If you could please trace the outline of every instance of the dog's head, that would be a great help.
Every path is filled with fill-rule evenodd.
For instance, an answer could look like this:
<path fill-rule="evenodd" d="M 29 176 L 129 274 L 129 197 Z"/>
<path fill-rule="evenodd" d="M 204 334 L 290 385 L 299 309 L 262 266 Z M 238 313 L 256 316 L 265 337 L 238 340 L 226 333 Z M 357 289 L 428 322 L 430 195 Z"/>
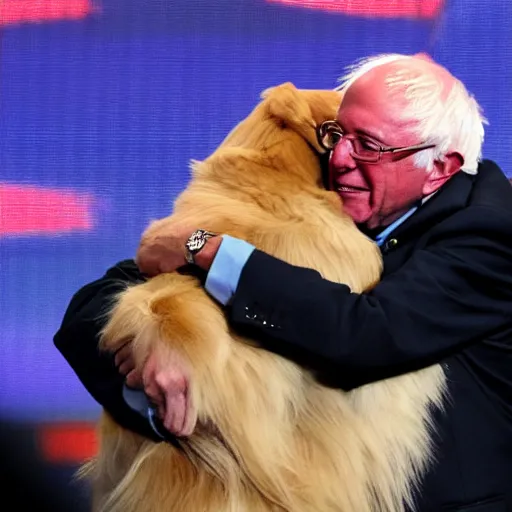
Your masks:
<path fill-rule="evenodd" d="M 288 82 L 265 90 L 261 95 L 262 100 L 251 113 L 232 130 L 208 160 L 212 164 L 223 158 L 223 172 L 227 171 L 227 159 L 233 166 L 246 168 L 248 159 L 256 166 L 264 166 L 270 170 L 274 170 L 282 176 L 289 175 L 296 180 L 298 176 L 309 183 L 320 183 L 322 171 L 319 158 L 326 152 L 319 143 L 317 136 L 317 127 L 324 121 L 335 118 L 342 96 L 340 92 L 332 90 L 313 90 L 297 89 L 292 83 Z"/>
<path fill-rule="evenodd" d="M 330 90 L 315 90 L 297 89 L 292 83 L 288 82 L 268 89 L 262 93 L 263 104 L 269 116 L 286 128 L 298 134 L 314 148 L 320 155 L 326 151 L 319 145 L 317 134 L 317 128 L 323 121 L 335 119 L 342 97 L 342 92 Z"/>

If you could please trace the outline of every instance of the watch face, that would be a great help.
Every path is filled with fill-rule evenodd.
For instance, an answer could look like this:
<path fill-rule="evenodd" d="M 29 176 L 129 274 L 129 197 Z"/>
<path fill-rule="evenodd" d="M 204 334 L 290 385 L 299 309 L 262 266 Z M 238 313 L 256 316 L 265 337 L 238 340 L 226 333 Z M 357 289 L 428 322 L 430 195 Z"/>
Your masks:
<path fill-rule="evenodd" d="M 193 252 L 198 250 L 201 249 L 205 242 L 205 240 L 204 231 L 200 230 L 196 230 L 190 237 L 187 242 L 187 246 L 190 251 Z"/>

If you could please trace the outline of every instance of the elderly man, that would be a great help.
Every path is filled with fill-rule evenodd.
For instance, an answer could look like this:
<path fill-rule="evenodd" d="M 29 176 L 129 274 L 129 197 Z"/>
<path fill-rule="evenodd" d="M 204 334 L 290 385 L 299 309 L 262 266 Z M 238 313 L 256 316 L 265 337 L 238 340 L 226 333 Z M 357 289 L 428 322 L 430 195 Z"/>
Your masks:
<path fill-rule="evenodd" d="M 328 184 L 342 196 L 344 208 L 361 228 L 381 246 L 385 267 L 381 282 L 372 291 L 358 296 L 346 286 L 326 281 L 314 270 L 295 267 L 259 251 L 243 241 L 198 230 L 201 226 L 177 227 L 175 233 L 152 232 L 142 240 L 137 256 L 138 267 L 148 275 L 171 271 L 191 261 L 208 272 L 205 288 L 224 306 L 232 325 L 260 340 L 265 348 L 291 357 L 306 358 L 339 387 L 349 389 L 441 362 L 447 377 L 448 393 L 444 411 L 435 413 L 436 453 L 417 497 L 417 510 L 504 511 L 512 507 L 512 188 L 501 171 L 492 161 L 479 161 L 484 130 L 478 104 L 448 71 L 424 56 L 386 55 L 368 59 L 352 69 L 342 86 L 345 94 L 336 119 L 319 127 L 319 138 L 330 151 Z M 73 298 L 55 342 L 90 392 L 122 425 L 154 437 L 143 415 L 132 412 L 123 393 L 123 374 L 131 387 L 141 386 L 150 397 L 165 396 L 165 429 L 179 436 L 186 410 L 183 392 L 187 369 L 150 356 L 143 369 L 133 367 L 129 343 L 115 356 L 119 372 L 107 358 L 97 355 L 96 336 L 101 326 L 98 315 L 124 283 L 141 277 L 133 262 L 123 262 L 107 272 L 105 277 L 83 288 Z"/>

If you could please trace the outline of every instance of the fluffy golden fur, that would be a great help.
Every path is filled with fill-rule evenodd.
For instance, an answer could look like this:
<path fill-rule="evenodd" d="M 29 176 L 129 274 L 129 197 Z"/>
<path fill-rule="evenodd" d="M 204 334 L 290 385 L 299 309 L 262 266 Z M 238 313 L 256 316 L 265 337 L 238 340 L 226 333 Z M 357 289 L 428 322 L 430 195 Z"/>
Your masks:
<path fill-rule="evenodd" d="M 132 338 L 136 359 L 144 362 L 150 348 L 160 350 L 163 358 L 171 347 L 187 359 L 192 369 L 191 390 L 199 421 L 193 436 L 181 440 L 182 451 L 166 443 L 154 443 L 124 429 L 104 414 L 100 423 L 100 454 L 84 468 L 93 481 L 95 510 L 137 512 L 173 511 L 186 512 L 331 512 L 402 511 L 428 463 L 431 452 L 430 410 L 441 405 L 445 379 L 439 366 L 368 385 L 349 392 L 322 387 L 303 367 L 256 347 L 254 341 L 238 338 L 228 327 L 222 308 L 208 296 L 195 278 L 175 273 L 162 275 L 121 292 L 102 335 L 102 347 L 114 352 L 125 339 Z M 358 231 L 351 219 L 343 215 L 339 196 L 322 188 L 315 125 L 334 117 L 340 101 L 339 92 L 298 90 L 290 82 L 263 92 L 263 100 L 207 160 L 193 163 L 193 179 L 176 202 L 172 217 L 157 221 L 148 229 L 178 222 L 240 237 L 268 253 L 293 264 L 316 269 L 327 279 L 348 284 L 355 293 L 370 289 L 379 280 L 382 262 L 377 246 Z"/>

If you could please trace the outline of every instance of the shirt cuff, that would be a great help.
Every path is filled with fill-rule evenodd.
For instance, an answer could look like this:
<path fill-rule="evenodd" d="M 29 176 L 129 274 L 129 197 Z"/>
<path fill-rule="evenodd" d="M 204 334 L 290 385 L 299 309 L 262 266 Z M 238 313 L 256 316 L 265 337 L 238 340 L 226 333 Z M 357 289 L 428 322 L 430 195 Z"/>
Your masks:
<path fill-rule="evenodd" d="M 205 285 L 205 289 L 217 300 L 223 305 L 227 305 L 235 294 L 242 270 L 255 248 L 253 245 L 245 241 L 226 235 L 222 235 L 222 241 L 208 273 Z"/>
<path fill-rule="evenodd" d="M 141 390 L 130 388 L 124 384 L 123 387 L 123 397 L 128 406 L 147 419 L 152 429 L 159 438 L 166 440 L 168 433 L 160 429 L 157 424 L 157 420 L 156 411 L 149 401 L 145 393 Z"/>
<path fill-rule="evenodd" d="M 124 384 L 122 393 L 125 401 L 132 409 L 140 414 L 148 419 L 148 409 L 150 404 L 144 392 L 141 390 L 130 388 Z"/>

